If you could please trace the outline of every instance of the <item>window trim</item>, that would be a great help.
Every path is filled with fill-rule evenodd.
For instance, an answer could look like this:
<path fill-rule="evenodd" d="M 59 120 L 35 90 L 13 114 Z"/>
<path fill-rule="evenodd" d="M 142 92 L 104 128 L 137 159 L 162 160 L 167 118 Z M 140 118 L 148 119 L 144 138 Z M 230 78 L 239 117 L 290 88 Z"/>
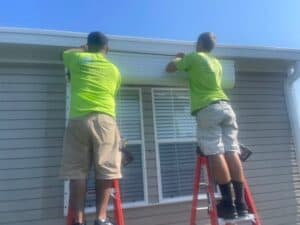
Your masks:
<path fill-rule="evenodd" d="M 179 138 L 177 139 L 173 138 L 165 139 L 161 140 L 158 138 L 156 122 L 155 97 L 155 91 L 168 91 L 172 90 L 177 91 L 188 91 L 188 88 L 174 88 L 170 87 L 166 88 L 162 87 L 163 88 L 151 88 L 152 107 L 153 111 L 153 118 L 154 136 L 155 142 L 156 164 L 156 169 L 157 179 L 158 189 L 159 199 L 159 203 L 163 204 L 172 203 L 178 203 L 190 201 L 192 200 L 192 192 L 191 195 L 182 196 L 171 198 L 166 197 L 166 198 L 163 197 L 162 184 L 161 167 L 160 163 L 160 159 L 159 144 L 164 143 L 171 143 L 176 140 L 177 143 L 192 142 L 197 142 L 197 138 Z M 205 200 L 207 199 L 207 195 L 206 193 L 204 194 L 199 194 L 198 197 L 199 200 Z M 220 193 L 216 193 L 216 197 L 218 198 L 219 194 Z M 195 164 L 196 162 L 196 157 L 195 159 Z"/>
<path fill-rule="evenodd" d="M 124 209 L 130 208 L 134 208 L 149 205 L 148 181 L 147 172 L 147 167 L 146 156 L 145 145 L 144 122 L 143 107 L 142 88 L 140 87 L 124 87 L 120 89 L 123 90 L 136 90 L 138 91 L 139 101 L 140 113 L 139 113 L 141 120 L 140 124 L 141 128 L 141 140 L 135 141 L 133 141 L 129 144 L 140 144 L 141 146 L 141 155 L 143 175 L 143 184 L 144 200 L 142 201 L 133 202 L 125 203 L 122 204 Z M 68 181 L 64 181 L 64 216 L 68 216 L 69 196 L 69 181 L 67 180 Z M 68 82 L 66 85 L 66 103 L 65 118 L 66 118 L 65 122 L 65 126 L 67 126 L 69 114 L 70 94 L 70 86 Z M 86 206 L 85 211 L 87 214 L 91 214 L 96 212 L 96 208 L 95 206 L 93 207 L 87 207 Z M 108 208 L 112 210 L 112 207 Z M 121 189 L 121 193 L 122 195 L 122 191 Z"/>

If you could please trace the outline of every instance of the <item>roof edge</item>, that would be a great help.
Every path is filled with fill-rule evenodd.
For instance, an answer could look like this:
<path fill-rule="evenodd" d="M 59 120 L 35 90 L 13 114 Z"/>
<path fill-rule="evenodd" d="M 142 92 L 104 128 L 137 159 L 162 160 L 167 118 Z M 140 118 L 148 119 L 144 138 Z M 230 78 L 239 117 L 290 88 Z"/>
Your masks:
<path fill-rule="evenodd" d="M 36 45 L 50 46 L 73 47 L 82 45 L 86 40 L 87 33 L 80 32 L 62 31 L 26 28 L 0 27 L 0 43 Z M 194 42 L 177 40 L 157 39 L 138 37 L 108 35 L 110 42 L 110 48 L 114 51 L 144 53 L 153 54 L 174 55 L 175 53 L 180 51 L 185 52 L 194 51 Z M 217 56 L 225 58 L 253 58 L 274 59 L 291 60 L 296 61 L 300 60 L 300 49 L 294 49 L 274 47 L 235 46 L 233 45 L 218 45 L 214 52 Z"/>

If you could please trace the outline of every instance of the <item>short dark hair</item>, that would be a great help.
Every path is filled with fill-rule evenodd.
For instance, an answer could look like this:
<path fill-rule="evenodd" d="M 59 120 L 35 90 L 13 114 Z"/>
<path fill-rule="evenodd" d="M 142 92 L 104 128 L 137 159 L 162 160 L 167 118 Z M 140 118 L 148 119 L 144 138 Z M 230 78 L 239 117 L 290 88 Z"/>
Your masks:
<path fill-rule="evenodd" d="M 108 39 L 103 33 L 99 32 L 95 31 L 97 32 L 93 32 L 89 33 L 87 40 L 87 45 L 92 48 L 97 50 L 101 50 L 106 46 L 108 45 Z"/>
<path fill-rule="evenodd" d="M 200 33 L 197 44 L 201 43 L 201 45 L 202 49 L 206 52 L 208 52 L 212 51 L 215 46 L 216 42 L 216 38 L 214 34 L 210 32 L 205 32 L 201 34 Z"/>

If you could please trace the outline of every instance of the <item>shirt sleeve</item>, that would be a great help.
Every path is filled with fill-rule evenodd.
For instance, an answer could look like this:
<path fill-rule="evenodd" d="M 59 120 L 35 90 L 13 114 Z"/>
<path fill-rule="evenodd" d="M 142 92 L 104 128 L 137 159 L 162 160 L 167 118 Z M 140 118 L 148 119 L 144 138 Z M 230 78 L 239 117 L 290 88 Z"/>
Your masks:
<path fill-rule="evenodd" d="M 119 76 L 119 77 L 116 87 L 115 94 L 115 98 L 118 94 L 121 86 L 122 80 L 122 78 L 120 73 L 118 70 Z"/>
<path fill-rule="evenodd" d="M 185 55 L 183 58 L 179 59 L 180 58 L 175 59 L 175 62 L 174 62 L 178 71 L 185 72 L 189 71 L 189 70 L 191 66 L 191 55 L 189 54 L 190 55 Z"/>
<path fill-rule="evenodd" d="M 218 61 L 219 71 L 219 76 L 222 77 L 223 75 L 223 70 L 221 62 L 218 60 L 217 63 Z"/>
<path fill-rule="evenodd" d="M 68 51 L 64 51 L 63 54 L 63 62 L 66 68 L 69 69 L 70 69 L 70 67 L 72 63 L 72 61 L 73 63 L 76 57 L 76 52 Z"/>

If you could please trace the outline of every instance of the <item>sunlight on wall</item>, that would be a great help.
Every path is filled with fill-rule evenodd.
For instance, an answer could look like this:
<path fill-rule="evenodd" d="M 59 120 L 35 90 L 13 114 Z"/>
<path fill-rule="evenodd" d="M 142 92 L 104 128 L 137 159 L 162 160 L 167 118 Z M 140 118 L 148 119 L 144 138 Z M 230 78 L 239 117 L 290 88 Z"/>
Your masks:
<path fill-rule="evenodd" d="M 294 135 L 298 135 L 300 134 L 300 78 L 299 78 L 293 83 L 292 88 L 292 104 L 294 104 L 291 109 L 295 110 L 296 111 L 293 118 L 291 122 L 295 124 L 291 124 L 294 128 Z M 299 151 L 299 139 L 300 137 L 298 136 L 299 137 L 294 137 L 295 145 L 298 141 L 298 151 Z M 299 152 L 298 153 L 298 162 L 300 166 L 300 157 Z"/>
<path fill-rule="evenodd" d="M 295 99 L 295 101 L 297 112 L 297 119 L 298 117 L 297 121 L 299 125 L 300 122 L 300 79 L 298 79 L 293 85 L 293 95 Z M 300 127 L 300 126 L 297 126 L 299 127 Z"/>

